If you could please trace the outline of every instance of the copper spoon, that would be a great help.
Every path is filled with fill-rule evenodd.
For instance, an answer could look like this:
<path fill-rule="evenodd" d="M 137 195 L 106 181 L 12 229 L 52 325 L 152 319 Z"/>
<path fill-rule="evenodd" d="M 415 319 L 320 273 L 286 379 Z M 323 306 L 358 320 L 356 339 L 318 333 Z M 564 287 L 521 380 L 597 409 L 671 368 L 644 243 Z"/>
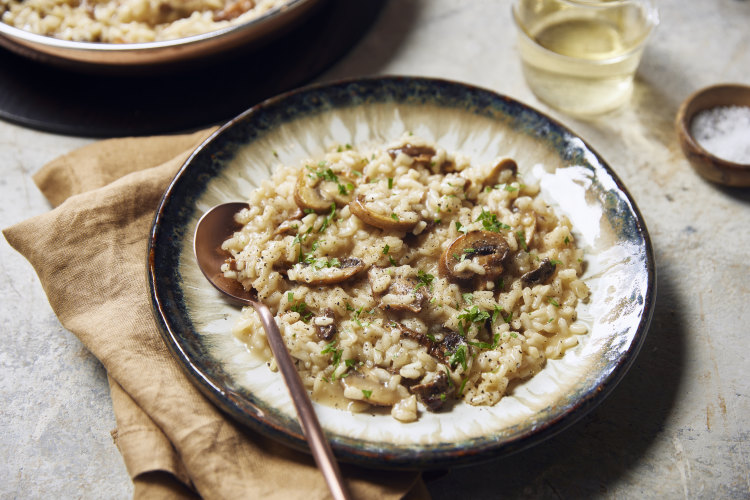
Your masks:
<path fill-rule="evenodd" d="M 267 336 L 269 344 L 288 389 L 295 407 L 305 436 L 314 458 L 334 498 L 340 500 L 351 498 L 331 449 L 318 420 L 307 392 L 301 381 L 272 314 L 266 305 L 258 301 L 255 291 L 247 291 L 238 281 L 224 277 L 220 268 L 229 255 L 221 247 L 223 241 L 239 228 L 233 216 L 242 209 L 248 207 L 247 203 L 236 202 L 218 205 L 209 210 L 202 216 L 197 225 L 194 240 L 194 250 L 199 267 L 210 283 L 221 292 L 242 305 L 252 305 L 259 315 Z"/>

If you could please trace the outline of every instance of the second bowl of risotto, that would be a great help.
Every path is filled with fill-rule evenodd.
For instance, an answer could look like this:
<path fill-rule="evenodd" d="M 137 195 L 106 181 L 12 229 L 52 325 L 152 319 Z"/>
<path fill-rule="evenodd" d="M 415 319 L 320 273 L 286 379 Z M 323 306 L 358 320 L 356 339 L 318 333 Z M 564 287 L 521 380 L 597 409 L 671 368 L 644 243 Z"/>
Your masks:
<path fill-rule="evenodd" d="M 27 57 L 49 63 L 84 69 L 156 67 L 160 65 L 194 61 L 242 47 L 247 47 L 272 38 L 308 13 L 318 0 L 95 0 L 75 2 L 63 0 L 2 0 L 0 4 L 0 45 Z"/>
<path fill-rule="evenodd" d="M 649 237 L 637 208 L 611 169 L 579 138 L 554 121 L 520 103 L 480 88 L 439 80 L 394 77 L 357 80 L 306 88 L 265 101 L 223 127 L 188 159 L 166 193 L 155 220 L 150 245 L 149 272 L 154 307 L 165 341 L 192 379 L 220 408 L 245 424 L 298 449 L 306 446 L 255 311 L 230 306 L 204 279 L 192 255 L 192 232 L 200 215 L 211 206 L 228 201 L 249 201 L 249 207 L 234 216 L 239 229 L 222 246 L 227 258 L 222 272 L 251 289 L 270 307 L 339 459 L 375 467 L 420 468 L 472 462 L 520 450 L 564 428 L 598 404 L 627 371 L 646 333 L 655 293 L 654 266 Z"/>

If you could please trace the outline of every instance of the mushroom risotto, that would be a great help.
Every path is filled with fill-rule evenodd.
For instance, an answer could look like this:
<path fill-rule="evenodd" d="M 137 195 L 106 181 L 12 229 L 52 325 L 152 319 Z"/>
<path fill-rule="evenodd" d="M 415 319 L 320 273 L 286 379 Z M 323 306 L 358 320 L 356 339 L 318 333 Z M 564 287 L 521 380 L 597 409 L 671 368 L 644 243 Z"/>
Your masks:
<path fill-rule="evenodd" d="M 576 320 L 576 304 L 590 293 L 581 278 L 582 251 L 576 247 L 568 218 L 557 216 L 539 195 L 539 187 L 524 183 L 512 158 L 482 166 L 411 135 L 388 147 L 365 150 L 342 146 L 300 166 L 281 168 L 250 195 L 250 207 L 235 215 L 243 227 L 222 245 L 232 256 L 223 267 L 224 274 L 257 291 L 259 298 L 271 308 L 303 381 L 317 401 L 357 412 L 376 406 L 388 408 L 394 418 L 406 422 L 417 419 L 421 407 L 431 412 L 448 408 L 458 400 L 474 405 L 493 405 L 501 399 L 513 382 L 529 378 L 543 368 L 547 359 L 559 358 L 588 330 Z M 245 308 L 233 333 L 276 369 L 261 323 L 253 308 Z"/>
<path fill-rule="evenodd" d="M 286 4 L 290 0 L 0 0 L 0 11 L 2 22 L 38 34 L 66 40 L 109 43 L 139 43 L 175 39 L 205 33 L 248 21 L 276 7 Z"/>

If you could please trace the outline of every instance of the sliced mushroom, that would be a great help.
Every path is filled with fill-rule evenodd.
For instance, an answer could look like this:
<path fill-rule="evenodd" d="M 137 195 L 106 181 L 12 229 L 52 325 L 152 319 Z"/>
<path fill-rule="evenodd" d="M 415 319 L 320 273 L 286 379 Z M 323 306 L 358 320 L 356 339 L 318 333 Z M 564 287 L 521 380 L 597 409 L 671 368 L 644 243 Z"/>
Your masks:
<path fill-rule="evenodd" d="M 344 388 L 344 396 L 350 399 L 361 400 L 374 405 L 383 406 L 393 406 L 401 400 L 402 396 L 395 387 L 390 387 L 387 381 L 384 381 L 372 370 L 364 368 L 360 371 L 350 371 L 348 376 L 340 380 Z"/>
<path fill-rule="evenodd" d="M 296 229 L 295 226 L 298 225 L 299 220 L 304 216 L 304 212 L 299 208 L 295 213 L 290 216 L 290 218 L 282 222 L 276 229 L 273 233 L 274 236 L 282 234 L 286 234 Z"/>
<path fill-rule="evenodd" d="M 434 412 L 438 410 L 444 405 L 445 401 L 453 396 L 454 388 L 445 372 L 439 372 L 431 381 L 424 383 L 412 386 L 411 391 L 418 396 L 427 409 Z"/>
<path fill-rule="evenodd" d="M 418 224 L 419 220 L 413 221 L 402 220 L 397 217 L 391 216 L 386 216 L 369 210 L 366 205 L 365 198 L 360 195 L 349 204 L 350 211 L 365 223 L 384 230 L 390 230 L 404 232 L 410 231 Z"/>
<path fill-rule="evenodd" d="M 433 167 L 432 159 L 436 154 L 435 149 L 430 146 L 418 146 L 407 143 L 397 148 L 393 148 L 386 150 L 392 159 L 396 159 L 399 153 L 402 153 L 413 158 L 414 158 L 414 163 L 425 167 Z M 455 172 L 456 170 L 455 166 L 452 161 L 445 160 L 440 166 L 438 170 L 445 173 Z"/>
<path fill-rule="evenodd" d="M 392 159 L 395 159 L 399 153 L 402 153 L 413 158 L 415 162 L 429 165 L 432 158 L 436 153 L 435 149 L 430 146 L 418 146 L 407 143 L 397 148 L 393 148 L 386 150 Z"/>
<path fill-rule="evenodd" d="M 478 277 L 488 281 L 493 281 L 501 275 L 504 269 L 503 264 L 509 253 L 509 247 L 503 236 L 499 233 L 487 231 L 472 231 L 455 239 L 442 255 L 439 264 L 439 274 L 447 279 L 458 280 L 466 280 Z M 471 260 L 469 264 L 464 263 Z"/>
<path fill-rule="evenodd" d="M 313 323 L 316 328 L 316 332 L 318 339 L 328 341 L 332 339 L 337 332 L 337 328 L 335 322 L 335 315 L 333 310 L 329 308 L 324 310 L 322 315 L 313 319 Z"/>
<path fill-rule="evenodd" d="M 354 277 L 367 268 L 366 264 L 361 260 L 357 258 L 346 258 L 338 260 L 337 265 L 333 265 L 329 267 L 321 267 L 307 263 L 297 263 L 292 268 L 287 271 L 287 278 L 293 281 L 310 285 L 330 285 L 342 282 Z"/>
<path fill-rule="evenodd" d="M 389 325 L 396 328 L 400 331 L 402 337 L 411 339 L 426 347 L 428 354 L 441 361 L 448 364 L 451 356 L 456 350 L 460 344 L 465 344 L 465 340 L 461 335 L 446 328 L 442 330 L 443 336 L 443 341 L 437 341 L 433 335 L 422 334 L 411 329 L 398 322 L 394 321 Z"/>
<path fill-rule="evenodd" d="M 368 275 L 373 293 L 374 297 L 379 298 L 379 302 L 378 306 L 381 310 L 388 311 L 410 311 L 414 313 L 420 313 L 429 297 L 429 292 L 427 288 L 421 285 L 415 277 L 407 275 L 397 269 L 391 277 L 390 283 L 386 289 L 382 292 L 376 292 L 376 287 L 373 286 L 378 274 L 384 271 L 382 268 L 373 268 Z"/>
<path fill-rule="evenodd" d="M 521 278 L 522 282 L 527 286 L 539 283 L 545 283 L 554 273 L 556 266 L 548 259 L 544 259 L 538 268 L 532 271 L 525 273 Z"/>
<path fill-rule="evenodd" d="M 518 168 L 516 162 L 509 158 L 504 158 L 495 165 L 483 182 L 483 186 L 494 186 L 499 184 L 508 183 L 517 176 Z"/>
<path fill-rule="evenodd" d="M 318 213 L 325 213 L 331 210 L 331 205 L 341 206 L 347 204 L 351 199 L 353 194 L 353 190 L 348 188 L 347 184 L 354 184 L 352 180 L 344 176 L 344 174 L 335 174 L 337 179 L 341 178 L 344 182 L 334 182 L 330 180 L 326 180 L 302 167 L 298 175 L 294 193 L 294 199 L 296 204 L 302 209 L 312 210 Z"/>

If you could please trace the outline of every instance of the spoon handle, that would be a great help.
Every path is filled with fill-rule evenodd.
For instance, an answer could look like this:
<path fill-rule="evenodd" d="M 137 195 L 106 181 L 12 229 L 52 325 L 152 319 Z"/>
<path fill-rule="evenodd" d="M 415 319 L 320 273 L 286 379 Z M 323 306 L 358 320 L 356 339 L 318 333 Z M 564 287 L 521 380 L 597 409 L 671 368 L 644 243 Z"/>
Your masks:
<path fill-rule="evenodd" d="M 283 340 L 277 324 L 271 312 L 267 306 L 259 302 L 253 302 L 253 306 L 259 315 L 267 336 L 268 341 L 279 368 L 284 378 L 300 420 L 301 426 L 317 466 L 321 471 L 334 499 L 339 500 L 348 500 L 352 498 L 346 486 L 328 441 L 323 432 L 307 392 L 297 372 L 292 359 Z"/>

